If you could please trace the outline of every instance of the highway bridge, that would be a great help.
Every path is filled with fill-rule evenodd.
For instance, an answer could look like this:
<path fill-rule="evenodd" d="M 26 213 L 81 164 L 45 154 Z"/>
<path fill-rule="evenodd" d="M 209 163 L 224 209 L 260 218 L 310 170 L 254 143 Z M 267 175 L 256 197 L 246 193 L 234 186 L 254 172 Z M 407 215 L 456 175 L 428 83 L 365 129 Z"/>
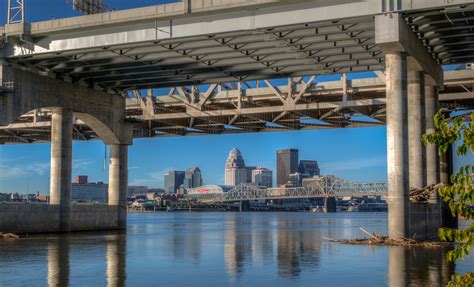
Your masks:
<path fill-rule="evenodd" d="M 474 1 L 466 0 L 295 0 L 186 0 L 177 3 L 32 23 L 25 21 L 0 26 L 0 143 L 24 143 L 51 141 L 51 207 L 56 212 L 42 211 L 46 217 L 36 216 L 38 212 L 0 210 L 25 220 L 24 224 L 0 215 L 0 230 L 47 223 L 59 231 L 82 230 L 101 228 L 95 219 L 111 218 L 102 228 L 126 228 L 126 207 L 128 148 L 134 137 L 216 134 L 387 125 L 389 236 L 394 239 L 435 235 L 437 227 L 445 225 L 438 195 L 434 192 L 428 205 L 413 205 L 409 200 L 409 187 L 419 188 L 447 180 L 446 157 L 439 159 L 434 144 L 424 147 L 420 140 L 421 134 L 435 132 L 433 117 L 440 106 L 467 110 L 472 109 L 472 88 L 473 70 L 443 72 L 443 65 L 474 63 Z M 99 211 L 77 210 L 70 204 L 72 140 L 88 140 L 98 138 L 110 146 L 109 191 L 109 209 Z M 361 79 L 357 72 L 374 72 L 377 77 Z M 332 75 L 341 79 L 334 82 L 321 81 L 322 75 Z M 162 88 L 167 88 L 165 96 L 161 96 Z M 284 78 L 286 83 L 271 80 Z"/>
<path fill-rule="evenodd" d="M 186 195 L 184 199 L 204 203 L 217 203 L 241 201 L 264 200 L 293 199 L 323 198 L 334 197 L 353 197 L 376 196 L 387 196 L 387 185 L 383 182 L 375 182 L 365 183 L 348 181 L 332 176 L 323 176 L 303 187 L 283 188 L 266 188 L 260 187 L 250 184 L 241 184 L 233 188 L 227 192 L 216 194 L 192 194 Z"/>
<path fill-rule="evenodd" d="M 350 80 L 345 73 L 335 80 L 318 80 L 318 75 L 295 78 L 289 78 L 277 81 L 261 81 L 215 84 L 204 86 L 188 86 L 157 90 L 133 91 L 126 100 L 126 118 L 133 126 L 133 138 L 140 138 L 228 134 L 262 132 L 275 132 L 337 128 L 385 126 L 386 116 L 385 75 L 380 72 L 376 74 L 366 73 Z M 6 126 L 0 126 L 0 144 L 47 142 L 51 140 L 51 109 L 41 108 L 27 113 L 21 116 L 13 123 Z M 469 110 L 474 108 L 474 71 L 464 69 L 448 71 L 444 73 L 444 87 L 439 96 L 440 106 L 452 110 Z M 73 123 L 73 138 L 80 141 L 100 139 L 93 129 L 84 122 L 76 118 Z M 277 85 L 283 81 L 285 85 Z"/>

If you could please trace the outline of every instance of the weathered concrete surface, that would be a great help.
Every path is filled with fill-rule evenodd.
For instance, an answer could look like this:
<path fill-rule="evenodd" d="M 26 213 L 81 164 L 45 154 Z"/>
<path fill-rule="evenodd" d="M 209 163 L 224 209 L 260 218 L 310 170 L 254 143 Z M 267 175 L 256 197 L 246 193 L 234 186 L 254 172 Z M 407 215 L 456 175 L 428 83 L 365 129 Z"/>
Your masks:
<path fill-rule="evenodd" d="M 421 239 L 419 240 L 426 239 L 438 238 L 438 230 L 442 225 L 442 212 L 441 208 L 439 204 L 430 204 L 410 203 L 410 210 L 409 215 L 410 221 L 409 228 L 410 234 L 410 238 Z"/>
<path fill-rule="evenodd" d="M 402 18 L 400 14 L 396 13 L 390 14 L 377 15 L 375 18 L 375 32 L 376 44 L 386 53 L 398 53 L 403 52 L 408 54 L 409 58 L 410 69 L 424 71 L 427 76 L 426 80 L 431 84 L 442 88 L 444 85 L 444 74 L 441 67 L 426 50 L 421 42 Z"/>
<path fill-rule="evenodd" d="M 25 233 L 40 233 L 61 232 L 60 227 L 60 208 L 58 205 L 36 204 L 0 204 L 0 232 Z M 97 205 L 73 205 L 70 209 L 70 231 L 87 231 L 110 230 L 118 229 L 117 206 Z"/>
<path fill-rule="evenodd" d="M 387 109 L 386 113 L 387 123 L 387 154 L 388 176 L 387 186 L 388 188 L 388 195 L 387 200 L 389 205 L 388 210 L 388 223 L 389 237 L 393 239 L 405 238 L 409 237 L 408 219 L 409 213 L 408 207 L 409 201 L 408 172 L 408 140 L 407 117 L 407 57 L 405 53 L 395 52 L 386 54 L 386 79 Z"/>
<path fill-rule="evenodd" d="M 424 131 L 424 74 L 420 71 L 408 71 L 408 133 L 409 155 L 409 184 L 410 188 L 421 188 L 425 186 L 425 178 L 424 149 L 421 138 Z"/>
<path fill-rule="evenodd" d="M 425 88 L 425 133 L 430 134 L 436 132 L 436 129 L 434 123 L 434 116 L 437 112 L 439 103 L 438 98 L 438 88 L 432 85 L 426 85 Z M 438 153 L 437 146 L 429 143 L 426 147 L 426 184 L 430 185 L 439 183 L 440 179 L 439 166 L 439 157 Z M 430 198 L 430 203 L 435 203 L 439 202 L 439 196 L 435 191 Z"/>
<path fill-rule="evenodd" d="M 325 197 L 324 200 L 324 205 L 323 209 L 324 213 L 333 213 L 337 212 L 337 205 L 336 198 L 334 197 Z"/>
<path fill-rule="evenodd" d="M 70 211 L 72 187 L 71 181 L 72 175 L 72 151 L 73 113 L 69 110 L 58 108 L 54 108 L 52 113 L 51 146 L 51 162 L 50 185 L 50 205 L 59 205 L 60 209 L 60 230 L 65 232 L 70 230 Z"/>
<path fill-rule="evenodd" d="M 117 207 L 118 225 L 120 229 L 125 229 L 127 225 L 127 200 L 128 178 L 128 145 L 110 145 L 110 153 L 109 176 L 109 200 L 108 205 Z"/>
<path fill-rule="evenodd" d="M 7 68 L 4 66 L 8 73 L 8 81 L 14 81 L 14 89 L 13 93 L 0 96 L 0 125 L 7 125 L 14 122 L 18 117 L 30 111 L 40 108 L 53 108 L 58 107 L 73 111 L 76 116 L 97 132 L 97 133 L 106 144 L 131 144 L 131 131 L 125 122 L 125 99 L 119 96 L 81 86 L 81 85 L 64 82 L 59 80 L 14 68 Z"/>

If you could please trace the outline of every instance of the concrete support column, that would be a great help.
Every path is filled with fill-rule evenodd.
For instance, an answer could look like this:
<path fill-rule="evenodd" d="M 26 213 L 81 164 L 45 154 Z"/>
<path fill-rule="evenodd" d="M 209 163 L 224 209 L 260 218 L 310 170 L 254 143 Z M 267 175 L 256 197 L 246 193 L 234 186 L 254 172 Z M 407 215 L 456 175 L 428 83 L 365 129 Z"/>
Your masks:
<path fill-rule="evenodd" d="M 50 186 L 50 205 L 59 205 L 59 211 L 60 231 L 64 231 L 66 232 L 70 230 L 70 215 L 71 195 L 72 185 L 71 181 L 72 161 L 72 149 L 73 111 L 60 108 L 55 108 L 52 110 L 51 143 L 51 163 Z"/>
<path fill-rule="evenodd" d="M 118 229 L 126 229 L 127 223 L 127 200 L 128 178 L 128 145 L 110 145 L 110 155 L 109 178 L 108 203 L 109 205 L 118 207 Z"/>
<path fill-rule="evenodd" d="M 424 105 L 424 73 L 420 71 L 408 71 L 408 133 L 409 155 L 409 187 L 418 189 L 425 186 L 425 173 L 426 173 L 424 161 L 424 147 L 421 138 L 424 132 L 424 116 L 425 112 Z"/>
<path fill-rule="evenodd" d="M 401 52 L 386 53 L 386 81 L 387 109 L 386 113 L 387 123 L 387 153 L 388 175 L 388 225 L 389 237 L 393 239 L 409 238 L 409 199 L 408 176 L 408 148 L 407 107 L 407 57 L 405 53 Z"/>
<path fill-rule="evenodd" d="M 325 197 L 324 200 L 324 205 L 323 209 L 324 213 L 333 213 L 337 212 L 337 202 L 335 197 Z"/>
<path fill-rule="evenodd" d="M 431 85 L 425 85 L 425 115 L 426 133 L 434 133 L 436 130 L 434 123 L 434 116 L 438 109 L 438 87 Z M 426 147 L 426 184 L 430 185 L 439 183 L 439 158 L 437 148 L 437 146 L 429 143 Z M 429 201 L 432 203 L 439 203 L 439 197 L 437 192 L 434 192 L 431 197 Z"/>

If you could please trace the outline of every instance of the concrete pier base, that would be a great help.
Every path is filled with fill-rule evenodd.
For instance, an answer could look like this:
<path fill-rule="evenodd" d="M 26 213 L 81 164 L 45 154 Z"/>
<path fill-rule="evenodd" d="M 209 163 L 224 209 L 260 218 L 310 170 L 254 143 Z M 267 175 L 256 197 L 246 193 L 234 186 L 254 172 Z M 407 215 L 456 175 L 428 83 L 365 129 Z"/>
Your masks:
<path fill-rule="evenodd" d="M 51 163 L 50 186 L 50 204 L 59 206 L 60 231 L 65 232 L 70 231 L 70 214 L 71 194 L 72 186 L 71 182 L 72 162 L 72 134 L 73 128 L 72 124 L 73 118 L 73 114 L 71 110 L 59 108 L 54 108 L 52 111 L 51 146 Z"/>
<path fill-rule="evenodd" d="M 424 105 L 424 73 L 420 71 L 408 71 L 408 136 L 409 158 L 409 187 L 418 189 L 425 187 L 425 178 L 424 149 L 422 141 L 422 136 L 424 132 L 424 121 L 425 119 L 424 114 L 425 110 Z"/>
<path fill-rule="evenodd" d="M 21 234 L 30 233 L 47 233 L 62 232 L 60 213 L 60 205 L 32 204 L 6 204 L 1 206 L 0 211 L 0 232 L 9 232 Z M 70 208 L 70 227 L 69 231 L 89 231 L 112 230 L 118 229 L 118 220 L 117 216 L 118 210 L 118 206 L 98 205 L 72 205 Z"/>
<path fill-rule="evenodd" d="M 325 197 L 324 200 L 324 205 L 323 209 L 324 213 L 333 213 L 337 212 L 337 205 L 336 198 L 334 197 Z"/>
<path fill-rule="evenodd" d="M 117 207 L 118 229 L 125 229 L 127 225 L 127 199 L 128 177 L 128 145 L 110 145 L 110 154 L 109 177 L 109 206 L 113 206 Z"/>
<path fill-rule="evenodd" d="M 389 237 L 393 239 L 409 238 L 409 199 L 408 176 L 408 142 L 407 119 L 407 57 L 405 53 L 401 52 L 393 52 L 391 53 L 386 53 L 386 79 L 387 107 L 386 115 L 387 121 L 387 154 L 388 176 L 388 225 Z"/>
<path fill-rule="evenodd" d="M 239 207 L 239 211 L 241 212 L 245 212 L 250 210 L 250 202 L 247 200 L 243 200 L 241 201 L 240 202 Z"/>

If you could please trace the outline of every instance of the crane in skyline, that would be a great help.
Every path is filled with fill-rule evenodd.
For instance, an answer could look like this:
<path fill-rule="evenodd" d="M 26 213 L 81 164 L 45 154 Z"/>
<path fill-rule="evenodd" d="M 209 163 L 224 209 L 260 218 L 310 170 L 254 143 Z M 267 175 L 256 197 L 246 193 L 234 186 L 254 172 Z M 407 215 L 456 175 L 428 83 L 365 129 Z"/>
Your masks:
<path fill-rule="evenodd" d="M 72 3 L 73 9 L 79 12 L 87 15 L 92 14 L 96 14 L 105 12 L 111 10 L 104 2 L 104 0 L 66 0 L 67 5 Z M 25 22 L 25 0 L 8 0 L 8 24 L 22 23 Z"/>

